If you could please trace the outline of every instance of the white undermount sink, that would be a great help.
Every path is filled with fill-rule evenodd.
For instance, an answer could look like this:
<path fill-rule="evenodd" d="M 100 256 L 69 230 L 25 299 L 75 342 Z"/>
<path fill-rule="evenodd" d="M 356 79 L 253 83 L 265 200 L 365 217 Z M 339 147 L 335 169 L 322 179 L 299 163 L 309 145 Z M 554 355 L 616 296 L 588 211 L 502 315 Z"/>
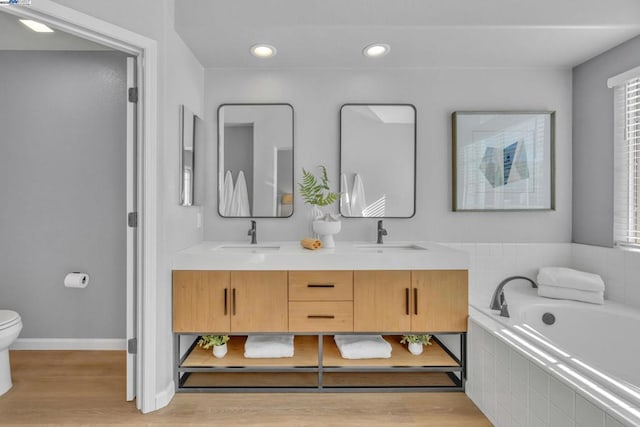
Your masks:
<path fill-rule="evenodd" d="M 423 251 L 428 250 L 421 246 L 415 244 L 407 243 L 397 243 L 399 244 L 390 243 L 382 244 L 365 244 L 355 245 L 356 249 L 364 251 L 386 251 L 384 252 L 393 251 Z"/>
<path fill-rule="evenodd" d="M 280 246 L 276 245 L 245 244 L 232 244 L 228 245 L 223 245 L 216 248 L 216 250 L 238 252 L 256 253 L 276 251 L 280 250 Z"/>

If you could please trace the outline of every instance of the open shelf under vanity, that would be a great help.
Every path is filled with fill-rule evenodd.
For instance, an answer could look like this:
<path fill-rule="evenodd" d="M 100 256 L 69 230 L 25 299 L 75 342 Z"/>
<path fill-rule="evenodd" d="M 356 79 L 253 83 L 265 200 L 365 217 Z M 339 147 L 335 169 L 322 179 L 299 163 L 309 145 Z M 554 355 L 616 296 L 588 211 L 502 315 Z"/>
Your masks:
<path fill-rule="evenodd" d="M 224 358 L 214 358 L 211 349 L 205 350 L 197 346 L 193 334 L 174 334 L 177 364 L 175 370 L 176 388 L 178 392 L 272 391 L 303 391 L 307 392 L 338 391 L 464 391 L 465 371 L 465 333 L 445 334 L 458 336 L 460 340 L 460 359 L 447 349 L 435 336 L 431 345 L 425 346 L 422 355 L 412 355 L 406 346 L 400 343 L 401 335 L 383 334 L 384 339 L 392 345 L 391 358 L 368 359 L 343 359 L 334 341 L 333 334 L 294 334 L 294 356 L 285 358 L 244 358 L 245 335 L 233 335 L 228 343 L 228 352 Z M 191 343 L 189 348 L 181 357 L 180 352 L 181 341 L 189 339 Z"/>

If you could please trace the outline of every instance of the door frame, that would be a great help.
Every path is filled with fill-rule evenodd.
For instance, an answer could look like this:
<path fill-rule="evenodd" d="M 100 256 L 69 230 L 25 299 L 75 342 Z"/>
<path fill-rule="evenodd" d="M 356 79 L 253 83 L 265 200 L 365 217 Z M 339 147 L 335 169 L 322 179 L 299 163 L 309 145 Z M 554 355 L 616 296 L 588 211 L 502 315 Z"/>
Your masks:
<path fill-rule="evenodd" d="M 2 11 L 23 18 L 33 19 L 77 36 L 129 54 L 137 58 L 137 76 L 140 95 L 137 107 L 138 126 L 137 195 L 138 219 L 136 260 L 137 266 L 137 282 L 136 286 L 137 316 L 136 407 L 144 413 L 150 412 L 156 409 L 156 290 L 155 286 L 157 274 L 157 208 L 158 203 L 157 182 L 158 156 L 157 133 L 158 116 L 157 99 L 158 69 L 158 50 L 157 41 L 118 26 L 48 0 L 32 0 L 31 6 L 4 6 Z"/>

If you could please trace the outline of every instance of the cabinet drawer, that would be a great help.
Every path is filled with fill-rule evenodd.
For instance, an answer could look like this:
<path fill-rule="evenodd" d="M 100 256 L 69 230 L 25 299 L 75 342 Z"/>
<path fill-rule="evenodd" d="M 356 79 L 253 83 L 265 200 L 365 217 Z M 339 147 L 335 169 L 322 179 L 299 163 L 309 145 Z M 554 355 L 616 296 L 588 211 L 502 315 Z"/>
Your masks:
<path fill-rule="evenodd" d="M 353 271 L 289 271 L 289 301 L 351 301 L 353 298 Z"/>
<path fill-rule="evenodd" d="M 336 302 L 289 302 L 289 332 L 348 332 L 353 331 L 353 303 L 350 301 L 340 301 Z"/>

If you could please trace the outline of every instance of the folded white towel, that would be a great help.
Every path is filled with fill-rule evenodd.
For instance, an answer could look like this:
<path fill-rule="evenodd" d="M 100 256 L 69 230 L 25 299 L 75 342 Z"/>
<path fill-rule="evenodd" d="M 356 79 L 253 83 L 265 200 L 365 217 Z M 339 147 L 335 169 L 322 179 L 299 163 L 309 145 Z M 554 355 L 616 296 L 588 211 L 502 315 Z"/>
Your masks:
<path fill-rule="evenodd" d="M 335 335 L 334 339 L 343 359 L 361 359 L 384 358 L 391 358 L 392 346 L 379 335 Z"/>
<path fill-rule="evenodd" d="M 538 285 L 543 285 L 575 289 L 584 291 L 603 292 L 605 288 L 605 284 L 599 275 L 580 271 L 568 268 L 558 267 L 544 267 L 539 270 L 537 278 Z"/>
<path fill-rule="evenodd" d="M 587 291 L 562 287 L 551 286 L 538 284 L 538 295 L 544 297 L 558 299 L 564 299 L 590 303 L 595 304 L 603 304 L 604 296 L 604 291 Z"/>
<path fill-rule="evenodd" d="M 266 335 L 262 336 L 254 335 L 249 335 L 245 343 L 244 358 L 274 358 L 293 357 L 294 353 L 294 339 L 293 335 Z"/>

